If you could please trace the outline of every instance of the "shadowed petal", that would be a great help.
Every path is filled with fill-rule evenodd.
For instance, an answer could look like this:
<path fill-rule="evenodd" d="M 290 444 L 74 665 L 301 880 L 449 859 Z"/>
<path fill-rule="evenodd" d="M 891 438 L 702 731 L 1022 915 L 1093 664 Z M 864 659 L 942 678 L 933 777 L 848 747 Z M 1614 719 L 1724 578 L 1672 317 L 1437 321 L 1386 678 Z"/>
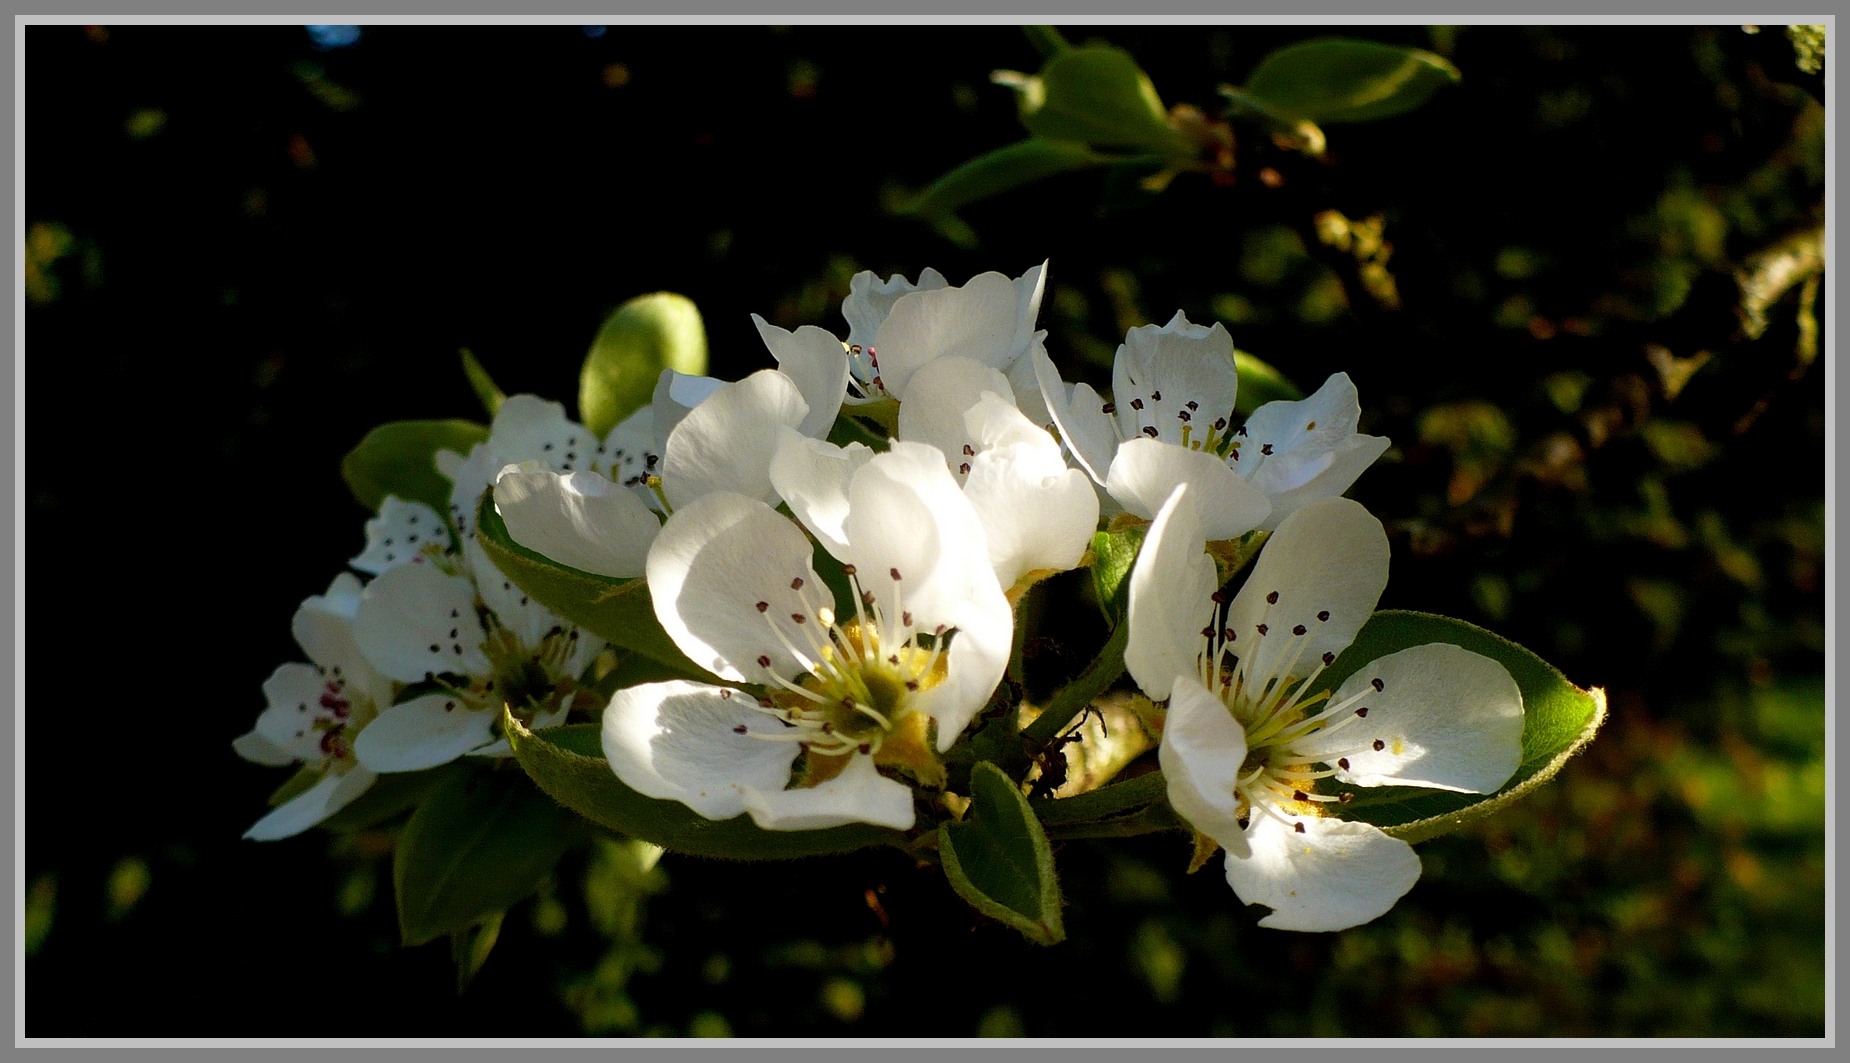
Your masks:
<path fill-rule="evenodd" d="M 1411 846 L 1367 824 L 1327 818 L 1283 818 L 1268 812 L 1256 813 L 1246 836 L 1251 853 L 1243 859 L 1230 853 L 1225 857 L 1226 879 L 1243 902 L 1263 904 L 1274 910 L 1258 922 L 1261 927 L 1299 931 L 1336 931 L 1362 924 L 1385 914 L 1418 880 L 1422 866 Z"/>

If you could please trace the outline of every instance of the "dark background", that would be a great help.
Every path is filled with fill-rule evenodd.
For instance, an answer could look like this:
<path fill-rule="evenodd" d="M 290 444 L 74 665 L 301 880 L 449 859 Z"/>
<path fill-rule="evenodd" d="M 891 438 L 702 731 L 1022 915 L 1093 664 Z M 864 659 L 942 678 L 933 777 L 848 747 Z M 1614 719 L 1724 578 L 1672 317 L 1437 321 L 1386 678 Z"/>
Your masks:
<path fill-rule="evenodd" d="M 1053 179 L 964 210 L 982 243 L 965 249 L 887 207 L 961 161 L 1021 137 L 1010 91 L 987 83 L 993 68 L 1037 69 L 1040 57 L 1013 28 L 378 28 L 330 49 L 299 28 L 34 27 L 26 30 L 29 640 L 27 855 L 29 1036 L 470 1036 L 596 1033 L 789 1035 L 1823 1035 L 1823 371 L 1794 359 L 1799 301 L 1789 292 L 1759 341 L 1736 336 L 1731 271 L 1756 249 L 1822 220 L 1821 78 L 1799 70 L 1782 28 L 1367 27 L 1354 35 L 1443 51 L 1464 77 L 1409 116 L 1329 130 L 1332 162 L 1320 166 L 1242 126 L 1233 186 L 1186 174 L 1158 196 L 1096 171 Z M 470 347 L 505 389 L 573 399 L 579 362 L 608 310 L 642 291 L 678 290 L 703 309 L 717 377 L 770 364 L 747 315 L 842 330 L 838 305 L 854 270 L 1018 273 L 1051 260 L 1043 322 L 1057 363 L 1102 382 L 1123 329 L 1185 309 L 1309 388 L 1340 369 L 1359 384 L 1367 429 L 1397 445 L 1352 491 L 1389 525 L 1396 567 L 1382 606 L 1433 610 L 1491 626 L 1610 696 L 1613 716 L 1592 750 L 1517 810 L 1422 847 L 1426 876 L 1389 916 L 1336 936 L 1263 932 L 1211 868 L 1186 877 L 1187 842 L 1171 836 L 1068 845 L 1060 854 L 1070 940 L 1049 951 L 976 918 L 931 871 L 889 851 L 766 866 L 667 857 L 632 937 L 592 929 L 582 885 L 586 856 L 569 856 L 542 902 L 515 908 L 481 977 L 459 999 L 446 946 L 396 947 L 386 834 L 238 842 L 283 773 L 239 762 L 228 745 L 262 709 L 261 681 L 296 649 L 288 618 L 361 547 L 364 512 L 340 483 L 339 455 L 386 419 L 481 416 L 455 353 Z M 1204 106 L 1272 48 L 1328 29 L 1140 27 L 1098 32 L 1139 59 L 1166 101 Z M 1385 309 L 1357 285 L 1353 261 L 1316 241 L 1311 214 L 1383 215 L 1402 306 Z M 1714 355 L 1675 397 L 1644 349 Z"/>

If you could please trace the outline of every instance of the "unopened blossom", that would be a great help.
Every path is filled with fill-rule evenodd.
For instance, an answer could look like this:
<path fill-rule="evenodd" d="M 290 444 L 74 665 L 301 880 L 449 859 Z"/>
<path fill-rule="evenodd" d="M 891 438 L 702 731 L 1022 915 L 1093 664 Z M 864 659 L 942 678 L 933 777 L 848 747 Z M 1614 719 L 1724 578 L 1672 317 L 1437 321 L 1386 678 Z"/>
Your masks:
<path fill-rule="evenodd" d="M 1127 667 L 1148 696 L 1169 701 L 1159 752 L 1172 808 L 1225 850 L 1225 877 L 1242 901 L 1271 907 L 1260 926 L 1307 931 L 1339 930 L 1384 914 L 1419 878 L 1421 863 L 1410 845 L 1369 824 L 1340 817 L 1347 793 L 1320 792 L 1325 780 L 1362 787 L 1398 785 L 1471 793 L 1494 793 L 1520 765 L 1524 703 L 1508 671 L 1494 660 L 1447 643 L 1416 646 L 1367 662 L 1335 688 L 1319 679 L 1367 621 L 1387 581 L 1388 544 L 1380 523 L 1354 501 L 1334 497 L 1307 503 L 1279 524 L 1239 593 L 1228 604 L 1220 593 L 1189 487 L 1184 485 L 1164 504 L 1146 539 L 1130 580 Z"/>
<path fill-rule="evenodd" d="M 762 370 L 739 381 L 714 386 L 689 410 L 673 405 L 673 426 L 663 431 L 664 388 L 659 388 L 651 415 L 661 436 L 659 456 L 650 452 L 643 463 L 643 482 L 665 512 L 721 490 L 773 502 L 776 498 L 767 472 L 780 428 L 826 431 L 833 422 L 811 426 L 810 411 L 795 382 L 778 370 Z M 494 502 L 514 541 L 564 564 L 613 578 L 640 576 L 660 520 L 638 496 L 597 469 L 562 470 L 529 460 L 497 469 Z M 620 442 L 621 425 L 612 438 L 613 447 Z"/>
<path fill-rule="evenodd" d="M 374 772 L 414 771 L 437 766 L 466 754 L 507 755 L 510 747 L 496 734 L 504 705 L 528 727 L 538 729 L 562 723 L 572 708 L 587 708 L 596 702 L 578 680 L 605 643 L 562 620 L 535 602 L 496 569 L 474 537 L 468 537 L 460 553 L 429 543 L 414 557 L 391 565 L 366 586 L 353 613 L 353 638 L 364 657 L 380 674 L 406 684 L 430 684 L 435 690 L 389 706 L 380 702 L 378 715 L 352 743 L 359 765 Z"/>
<path fill-rule="evenodd" d="M 901 772 L 926 785 L 941 785 L 943 771 L 934 753 L 946 750 L 985 704 L 1002 677 L 1012 640 L 1012 613 L 987 559 L 981 522 L 933 448 L 898 441 L 887 453 L 869 456 L 849 475 L 828 547 L 846 573 L 851 599 L 839 602 L 812 567 L 813 546 L 799 527 L 757 499 L 715 493 L 676 511 L 656 539 L 647 576 L 658 619 L 682 652 L 723 679 L 764 690 L 762 699 L 737 688 L 678 682 L 647 684 L 618 692 L 603 716 L 605 752 L 623 783 L 648 796 L 681 801 L 707 818 L 724 819 L 747 811 L 761 828 L 791 831 L 865 821 L 904 830 L 914 823 L 912 789 L 879 769 Z"/>
<path fill-rule="evenodd" d="M 1242 422 L 1235 411 L 1238 381 L 1232 340 L 1222 325 L 1194 326 L 1179 310 L 1167 325 L 1131 328 L 1114 361 L 1112 401 L 1105 401 L 1087 384 L 1066 385 L 1044 352 L 1034 355 L 1038 384 L 1052 419 L 1077 461 L 1126 511 L 1149 520 L 1179 484 L 1188 483 L 1208 539 L 1227 539 L 1256 528 L 1272 530 L 1306 501 L 1340 495 L 1388 448 L 1387 438 L 1356 434 L 1360 411 L 1356 389 L 1345 373 L 1334 374 L 1306 400 L 1267 402 Z"/>
<path fill-rule="evenodd" d="M 1037 335 L 1034 325 L 1043 293 L 1045 262 L 1014 279 L 992 272 L 977 275 L 961 287 L 952 287 L 938 271 L 926 268 L 915 285 L 898 274 L 883 281 L 871 272 L 857 273 L 841 309 L 850 326 L 846 341 L 816 326 L 805 326 L 792 333 L 753 316 L 762 338 L 782 369 L 798 383 L 820 430 L 803 429 L 807 435 L 822 437 L 844 403 L 852 408 L 904 402 L 913 375 L 936 358 L 962 356 L 1004 372 L 1026 393 L 1035 390 L 1034 368 L 1027 354 Z M 1034 414 L 1039 424 L 1039 401 L 1036 395 Z"/>
<path fill-rule="evenodd" d="M 244 834 L 254 840 L 277 840 L 298 834 L 321 822 L 366 792 L 377 775 L 357 762 L 353 748 L 356 737 L 392 699 L 393 683 L 369 663 L 355 642 L 351 626 L 362 594 L 361 582 L 345 572 L 333 580 L 325 594 L 306 598 L 295 615 L 291 630 L 310 662 L 280 665 L 263 686 L 268 704 L 252 731 L 234 740 L 233 747 L 246 761 L 275 766 L 303 763 L 322 775 L 311 787 L 269 812 Z"/>

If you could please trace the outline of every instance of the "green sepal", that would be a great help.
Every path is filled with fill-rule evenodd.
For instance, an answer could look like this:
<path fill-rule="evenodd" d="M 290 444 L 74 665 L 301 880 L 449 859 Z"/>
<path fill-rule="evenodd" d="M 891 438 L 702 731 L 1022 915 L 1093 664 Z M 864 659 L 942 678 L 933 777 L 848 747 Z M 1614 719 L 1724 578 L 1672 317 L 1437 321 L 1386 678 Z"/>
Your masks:
<path fill-rule="evenodd" d="M 1359 787 L 1336 785 L 1333 791 L 1354 793 L 1353 801 L 1341 807 L 1341 817 L 1369 823 L 1411 843 L 1435 837 L 1498 811 L 1553 777 L 1571 756 L 1589 743 L 1607 715 L 1603 689 L 1582 690 L 1569 682 L 1560 672 L 1528 650 L 1479 627 L 1452 618 L 1407 611 L 1375 612 L 1348 648 L 1328 667 L 1318 685 L 1333 690 L 1374 660 L 1391 653 L 1428 643 L 1449 643 L 1494 659 L 1508 670 L 1523 695 L 1524 715 L 1521 763 L 1510 779 L 1494 794 L 1464 794 L 1418 787 Z"/>
<path fill-rule="evenodd" d="M 1251 72 L 1240 94 L 1264 103 L 1267 109 L 1323 124 L 1368 121 L 1397 115 L 1421 106 L 1437 89 L 1460 80 L 1459 70 L 1441 56 L 1419 49 L 1350 38 L 1321 38 L 1295 42 L 1268 53 Z"/>
<path fill-rule="evenodd" d="M 1304 398 L 1304 392 L 1274 367 L 1256 356 L 1235 349 L 1235 362 L 1238 384 L 1235 412 L 1241 416 L 1249 416 L 1265 403 L 1282 400 L 1296 401 Z"/>
<path fill-rule="evenodd" d="M 463 994 L 484 965 L 496 942 L 505 917 L 505 911 L 492 913 L 475 925 L 450 933 L 452 958 L 457 968 L 457 992 L 459 996 Z"/>
<path fill-rule="evenodd" d="M 1140 524 L 1117 531 L 1102 531 L 1095 534 L 1092 545 L 1093 563 L 1090 570 L 1096 597 L 1108 623 L 1116 626 L 1126 613 L 1128 593 L 1128 579 L 1149 525 Z"/>
<path fill-rule="evenodd" d="M 680 677 L 718 683 L 717 678 L 688 659 L 665 632 L 655 614 L 646 581 L 642 578 L 622 579 L 599 575 L 558 563 L 513 541 L 494 504 L 492 491 L 485 492 L 476 510 L 476 539 L 499 570 L 536 601 L 558 615 L 618 647 L 642 653 L 670 667 Z"/>
<path fill-rule="evenodd" d="M 1192 158 L 1197 147 L 1189 138 L 1168 123 L 1167 111 L 1149 78 L 1127 51 L 1106 45 L 1089 45 L 1060 51 L 1046 62 L 1037 78 L 1024 79 L 1018 87 L 1021 121 L 1034 136 L 1048 140 L 1081 142 L 1096 147 L 1126 147 L 1150 150 L 1169 156 Z"/>
<path fill-rule="evenodd" d="M 1064 939 L 1061 909 L 1063 903 L 1047 837 L 1017 785 L 993 764 L 979 762 L 971 772 L 971 804 L 962 822 L 946 822 L 939 829 L 939 849 L 946 874 L 954 890 L 982 914 L 1015 928 L 1037 944 L 1052 945 Z"/>
<path fill-rule="evenodd" d="M 311 766 L 302 766 L 267 797 L 267 805 L 272 808 L 279 807 L 310 789 L 321 780 L 323 774 L 318 768 Z"/>
<path fill-rule="evenodd" d="M 633 838 L 653 843 L 671 851 L 699 856 L 743 860 L 788 859 L 820 854 L 846 852 L 883 844 L 906 845 L 903 833 L 869 824 L 852 824 L 817 830 L 769 831 L 758 828 L 747 813 L 724 821 L 708 820 L 678 801 L 649 798 L 626 786 L 615 774 L 603 752 L 600 726 L 582 723 L 532 733 L 506 715 L 503 724 L 519 764 L 541 790 L 588 820 Z"/>
<path fill-rule="evenodd" d="M 494 381 L 480 361 L 466 347 L 459 351 L 464 374 L 473 391 L 491 419 L 495 416 L 506 397 L 504 393 Z"/>
<path fill-rule="evenodd" d="M 1166 801 L 1167 789 L 1166 781 L 1161 771 L 1157 770 L 1126 780 L 1111 783 L 1098 789 L 1064 799 L 1043 799 L 1029 802 L 1030 807 L 1041 822 L 1048 828 L 1113 820 L 1141 811 L 1152 805 Z"/>
<path fill-rule="evenodd" d="M 436 470 L 435 454 L 446 449 L 466 456 L 476 444 L 488 439 L 488 427 L 471 421 L 453 420 L 417 420 L 390 422 L 372 429 L 341 461 L 342 476 L 356 500 L 376 513 L 387 494 L 429 505 L 440 514 L 448 515 L 452 482 Z"/>
<path fill-rule="evenodd" d="M 1042 713 L 1020 732 L 1037 747 L 1043 747 L 1095 699 L 1106 692 L 1125 671 L 1124 652 L 1128 640 L 1129 626 L 1128 622 L 1118 624 L 1093 660 L 1075 677 L 1052 695 Z"/>
<path fill-rule="evenodd" d="M 698 308 L 687 297 L 668 292 L 656 292 L 627 300 L 605 320 L 581 368 L 579 407 L 581 423 L 600 439 L 630 414 L 648 404 L 664 368 L 691 375 L 704 375 L 708 362 L 707 336 Z"/>
<path fill-rule="evenodd" d="M 431 792 L 400 833 L 394 854 L 394 887 L 402 941 L 411 947 L 466 929 L 531 894 L 565 851 L 589 835 L 583 821 L 535 787 L 523 773 L 491 766 L 453 774 Z"/>
<path fill-rule="evenodd" d="M 421 771 L 380 774 L 371 786 L 355 800 L 334 813 L 320 824 L 323 828 L 339 833 L 350 833 L 371 828 L 387 821 L 422 803 L 429 794 L 451 776 L 468 770 L 467 764 L 453 763 Z"/>
<path fill-rule="evenodd" d="M 1234 539 L 1206 541 L 1206 551 L 1215 560 L 1218 585 L 1223 588 L 1252 562 L 1271 533 L 1263 530 L 1254 530 Z"/>
<path fill-rule="evenodd" d="M 852 443 L 860 443 L 877 452 L 884 452 L 890 447 L 890 441 L 885 434 L 877 434 L 868 427 L 866 423 L 844 410 L 838 416 L 827 437 L 827 442 L 839 447 L 845 447 Z"/>

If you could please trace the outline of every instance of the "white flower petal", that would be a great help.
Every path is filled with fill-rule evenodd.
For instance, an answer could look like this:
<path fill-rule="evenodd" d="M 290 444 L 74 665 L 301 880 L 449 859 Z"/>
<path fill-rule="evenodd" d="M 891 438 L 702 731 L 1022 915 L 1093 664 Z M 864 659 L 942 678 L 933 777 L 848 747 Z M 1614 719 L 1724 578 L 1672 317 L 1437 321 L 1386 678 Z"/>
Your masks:
<path fill-rule="evenodd" d="M 298 758 L 287 749 L 276 744 L 254 729 L 235 738 L 232 743 L 234 751 L 244 760 L 267 766 L 286 766 L 297 762 Z"/>
<path fill-rule="evenodd" d="M 705 818 L 726 821 L 745 811 L 747 793 L 782 790 L 788 783 L 792 764 L 799 752 L 796 742 L 755 739 L 751 733 L 778 734 L 787 730 L 781 722 L 758 710 L 749 695 L 724 688 L 676 680 L 635 686 L 618 691 L 602 716 L 602 745 L 614 772 L 626 786 L 648 797 L 681 802 Z"/>
<path fill-rule="evenodd" d="M 1358 503 L 1340 497 L 1310 502 L 1286 519 L 1266 542 L 1253 569 L 1229 609 L 1225 624 L 1237 636 L 1228 649 L 1240 656 L 1248 676 L 1271 676 L 1285 652 L 1298 656 L 1293 675 L 1307 675 L 1323 653 L 1341 653 L 1372 614 L 1388 579 L 1389 547 L 1383 525 Z M 1302 641 L 1292 633 L 1301 625 L 1307 632 Z"/>
<path fill-rule="evenodd" d="M 745 807 L 758 827 L 768 830 L 793 830 L 822 829 L 861 821 L 900 830 L 911 829 L 915 816 L 912 793 L 908 786 L 879 774 L 870 757 L 852 755 L 849 763 L 839 775 L 815 787 L 783 790 L 755 789 L 744 792 Z"/>
<path fill-rule="evenodd" d="M 382 673 L 401 682 L 419 682 L 432 673 L 455 672 L 484 675 L 490 666 L 480 647 L 487 636 L 475 611 L 476 589 L 469 577 L 449 574 L 428 563 L 413 563 L 388 570 L 367 586 L 354 621 L 354 638 L 367 660 Z"/>
<path fill-rule="evenodd" d="M 936 270 L 928 267 L 921 274 L 916 285 L 897 273 L 883 282 L 873 271 L 863 271 L 851 277 L 849 294 L 842 303 L 842 312 L 850 327 L 847 343 L 865 348 L 873 345 L 879 328 L 898 299 L 914 291 L 948 288 L 948 280 Z"/>
<path fill-rule="evenodd" d="M 656 616 L 676 645 L 694 661 L 725 679 L 768 683 L 773 675 L 787 679 L 810 670 L 805 658 L 797 658 L 790 645 L 808 655 L 818 605 L 833 608 L 832 597 L 811 566 L 813 547 L 797 526 L 760 501 L 733 494 L 713 494 L 677 510 L 658 535 L 647 562 L 646 573 Z"/>
<path fill-rule="evenodd" d="M 1243 902 L 1265 904 L 1274 910 L 1258 922 L 1261 927 L 1300 931 L 1337 931 L 1365 923 L 1387 912 L 1418 880 L 1422 865 L 1410 845 L 1364 823 L 1314 817 L 1284 820 L 1268 811 L 1257 811 L 1245 836 L 1251 852 L 1244 859 L 1229 853 L 1225 864 L 1228 883 Z M 1305 832 L 1296 832 L 1293 823 L 1302 823 Z"/>
<path fill-rule="evenodd" d="M 1010 348 L 1009 361 L 1001 368 L 1010 369 L 1024 360 L 1031 346 L 1036 340 L 1035 326 L 1044 293 L 1047 262 L 1044 260 L 1013 281 L 1017 303 L 1017 315 L 1016 330 Z"/>
<path fill-rule="evenodd" d="M 929 632 L 938 624 L 952 625 L 952 611 L 975 595 L 981 582 L 995 583 L 981 522 L 945 466 L 941 453 L 924 444 L 895 441 L 887 452 L 876 455 L 855 473 L 849 489 L 850 511 L 842 527 L 848 543 L 847 560 L 860 570 L 860 586 L 874 594 L 886 623 L 893 624 L 905 611 L 914 614 L 918 627 Z"/>
<path fill-rule="evenodd" d="M 1056 444 L 1041 430 L 1028 427 L 1041 436 L 1040 442 L 1018 442 L 982 451 L 974 457 L 963 490 L 982 521 L 991 565 L 1001 586 L 1011 588 L 1024 573 L 1040 569 L 1067 570 L 1078 564 L 1098 527 L 1098 502 L 1092 482 L 1081 470 L 1067 468 Z"/>
<path fill-rule="evenodd" d="M 450 518 L 460 535 L 466 539 L 473 536 L 475 513 L 482 497 L 492 483 L 494 478 L 507 463 L 490 450 L 486 442 L 475 446 L 465 460 L 455 468 L 452 477 L 453 483 L 450 499 Z"/>
<path fill-rule="evenodd" d="M 1213 454 L 1145 437 L 1120 444 L 1105 483 L 1106 489 L 1128 512 L 1151 519 L 1179 484 L 1191 485 L 1191 498 L 1207 540 L 1232 539 L 1259 526 L 1270 513 L 1270 503 L 1265 496 Z"/>
<path fill-rule="evenodd" d="M 448 533 L 436 512 L 423 503 L 388 496 L 383 500 L 378 514 L 365 524 L 367 547 L 348 562 L 352 567 L 372 575 L 378 575 L 390 567 L 409 562 L 427 543 L 437 543 L 441 549 L 448 546 Z"/>
<path fill-rule="evenodd" d="M 1000 273 L 984 273 L 961 287 L 918 291 L 899 297 L 878 329 L 874 343 L 885 390 L 904 401 L 911 376 L 926 363 L 941 357 L 961 355 L 1000 370 L 1010 362 L 1016 329 L 1018 303 L 1013 282 Z"/>
<path fill-rule="evenodd" d="M 1319 390 L 1303 400 L 1264 403 L 1245 423 L 1246 432 L 1235 467 L 1275 500 L 1275 507 L 1287 512 L 1315 498 L 1339 496 L 1389 446 L 1386 438 L 1356 435 L 1361 410 L 1357 390 L 1345 372 L 1330 376 Z"/>
<path fill-rule="evenodd" d="M 1080 466 L 1101 486 L 1105 483 L 1119 440 L 1116 421 L 1104 409 L 1105 403 L 1088 384 L 1070 386 L 1063 382 L 1043 349 L 1037 348 L 1029 353 L 1035 367 L 1038 387 L 1049 416 Z"/>
<path fill-rule="evenodd" d="M 268 707 L 257 718 L 252 732 L 274 749 L 288 755 L 289 760 L 316 761 L 322 757 L 321 741 L 324 731 L 316 726 L 318 719 L 336 719 L 331 706 L 324 706 L 323 698 L 339 698 L 338 688 L 330 689 L 330 679 L 313 666 L 293 662 L 280 665 L 262 685 Z"/>
<path fill-rule="evenodd" d="M 612 429 L 605 442 L 605 459 L 602 470 L 607 479 L 629 489 L 646 503 L 660 503 L 643 482 L 661 458 L 656 445 L 655 420 L 653 406 L 645 406 L 630 415 Z"/>
<path fill-rule="evenodd" d="M 804 423 L 809 407 L 790 378 L 775 370 L 762 370 L 740 381 L 721 386 L 683 418 L 667 438 L 662 463 L 663 490 L 671 507 L 678 509 L 703 496 L 724 490 L 766 502 L 776 498 L 768 473 L 781 425 L 795 428 Z"/>
<path fill-rule="evenodd" d="M 1191 498 L 1192 490 L 1183 485 L 1166 502 L 1149 528 L 1130 576 L 1126 622 L 1130 625 L 1124 657 L 1127 669 L 1148 696 L 1159 701 L 1171 696 L 1172 686 L 1180 675 L 1199 675 L 1199 658 L 1207 643 L 1201 629 L 1214 623 L 1214 609 L 1210 597 L 1217 587 L 1215 562 L 1205 551 L 1205 542 Z"/>
<path fill-rule="evenodd" d="M 659 376 L 650 404 L 652 425 L 654 434 L 651 452 L 659 456 L 665 454 L 667 439 L 685 416 L 728 382 L 713 378 L 685 374 L 665 368 Z"/>
<path fill-rule="evenodd" d="M 592 573 L 624 579 L 642 575 L 649 548 L 661 524 L 633 491 L 614 484 L 598 473 L 581 471 L 560 475 L 535 462 L 504 468 L 495 485 L 495 505 L 514 541 L 560 563 Z"/>
<path fill-rule="evenodd" d="M 597 453 L 599 442 L 583 426 L 567 417 L 563 404 L 528 394 L 507 396 L 495 414 L 487 444 L 490 450 L 508 462 L 543 460 L 549 463 L 563 462 L 567 453 L 582 457 L 582 464 L 588 464 Z"/>
<path fill-rule="evenodd" d="M 1043 330 L 1034 333 L 1030 338 L 1028 348 L 1013 361 L 1005 373 L 1020 412 L 1033 424 L 1044 429 L 1056 424 L 1040 389 L 1036 355 L 1046 358 L 1044 343 L 1047 333 Z"/>
<path fill-rule="evenodd" d="M 1166 326 L 1145 325 L 1130 329 L 1114 360 L 1113 391 L 1122 438 L 1131 439 L 1143 434 L 1146 426 L 1156 428 L 1160 440 L 1181 445 L 1184 425 L 1190 429 L 1190 438 L 1198 441 L 1217 420 L 1225 432 L 1232 418 L 1238 383 L 1232 340 L 1222 325 L 1191 325 L 1180 310 Z"/>
<path fill-rule="evenodd" d="M 1285 517 L 1307 502 L 1322 498 L 1339 496 L 1388 449 L 1390 442 L 1386 437 L 1355 435 L 1308 464 L 1317 464 L 1318 470 L 1298 486 L 1269 494 L 1273 507 L 1272 514 L 1262 526 L 1267 530 L 1274 530 Z M 1250 482 L 1258 483 L 1259 477 L 1254 476 Z"/>
<path fill-rule="evenodd" d="M 966 430 L 965 414 L 986 392 L 1008 397 L 1012 406 L 1012 393 L 1006 378 L 1000 371 L 968 358 L 948 355 L 926 363 L 912 377 L 898 414 L 897 433 L 899 439 L 936 446 L 952 471 L 968 464 L 975 449 L 975 441 Z"/>
<path fill-rule="evenodd" d="M 334 579 L 325 594 L 305 599 L 292 620 L 292 633 L 311 661 L 342 678 L 355 693 L 378 704 L 387 704 L 392 693 L 392 682 L 370 663 L 355 640 L 353 625 L 365 588 L 351 573 L 342 573 Z"/>
<path fill-rule="evenodd" d="M 845 396 L 850 377 L 850 362 L 841 341 L 831 333 L 815 326 L 802 326 L 794 333 L 770 324 L 756 313 L 751 316 L 764 342 L 777 361 L 779 370 L 792 379 L 810 409 L 798 430 L 807 437 L 824 438 L 834 424 Z"/>
<path fill-rule="evenodd" d="M 1195 828 L 1233 853 L 1247 854 L 1245 833 L 1239 822 L 1240 811 L 1236 788 L 1247 751 L 1244 730 L 1221 701 L 1191 672 L 1176 676 L 1159 747 L 1159 762 L 1164 773 L 1170 805 Z"/>
<path fill-rule="evenodd" d="M 1007 392 L 986 391 L 963 413 L 964 427 L 963 434 L 972 441 L 977 451 L 1019 444 L 1030 444 L 1039 448 L 1064 467 L 1059 444 L 1044 428 L 1034 423 L 1007 398 Z"/>
<path fill-rule="evenodd" d="M 307 790 L 274 809 L 245 832 L 243 838 L 260 841 L 279 840 L 296 835 L 320 823 L 362 795 L 376 779 L 376 774 L 356 766 L 343 774 L 327 775 Z"/>
<path fill-rule="evenodd" d="M 843 558 L 846 545 L 842 525 L 848 514 L 848 487 L 856 471 L 875 455 L 873 450 L 858 442 L 841 448 L 822 440 L 809 438 L 792 429 L 784 428 L 780 432 L 769 473 L 774 487 L 800 522 L 816 536 L 834 557 Z"/>
<path fill-rule="evenodd" d="M 937 722 L 937 750 L 946 752 L 987 703 L 1006 671 L 1013 635 L 1013 614 L 999 586 L 992 580 L 975 588 L 970 598 L 955 607 L 947 620 L 955 629 L 948 652 L 945 681 L 916 695 L 915 706 Z"/>
<path fill-rule="evenodd" d="M 1345 753 L 1350 768 L 1338 771 L 1337 779 L 1360 786 L 1407 785 L 1470 793 L 1491 793 L 1503 785 L 1520 765 L 1524 710 L 1520 690 L 1504 666 L 1489 658 L 1450 644 L 1426 644 L 1383 656 L 1352 675 L 1331 698 L 1333 704 L 1365 691 L 1366 718 L 1351 720 L 1329 733 L 1319 732 L 1291 743 L 1291 751 L 1331 762 Z M 1369 690 L 1373 680 L 1382 681 L 1380 693 Z M 1371 747 L 1377 740 L 1384 746 L 1378 751 Z"/>
<path fill-rule="evenodd" d="M 421 770 L 444 764 L 494 741 L 493 725 L 498 713 L 487 709 L 474 708 L 453 694 L 436 692 L 388 708 L 361 730 L 354 744 L 354 754 L 362 767 L 378 772 L 401 772 Z"/>
<path fill-rule="evenodd" d="M 472 539 L 466 542 L 464 548 L 465 561 L 472 571 L 477 592 L 500 626 L 513 634 L 524 649 L 534 650 L 553 629 L 566 627 L 563 621 L 544 606 L 532 600 L 526 592 L 498 569 L 478 542 Z"/>

